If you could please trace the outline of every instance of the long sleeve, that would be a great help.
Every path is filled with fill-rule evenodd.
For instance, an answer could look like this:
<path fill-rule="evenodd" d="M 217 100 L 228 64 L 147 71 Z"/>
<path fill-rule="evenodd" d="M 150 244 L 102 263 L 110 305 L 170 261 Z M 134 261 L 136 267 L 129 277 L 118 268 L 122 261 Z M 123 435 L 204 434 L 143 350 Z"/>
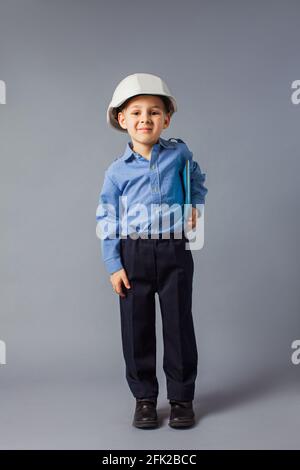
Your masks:
<path fill-rule="evenodd" d="M 206 174 L 201 172 L 200 166 L 197 162 L 193 160 L 193 154 L 190 150 L 187 145 L 183 140 L 179 139 L 174 139 L 179 142 L 182 147 L 184 158 L 189 160 L 190 164 L 190 179 L 191 199 L 191 203 L 192 207 L 196 207 L 196 204 L 205 204 L 205 197 L 208 191 L 204 184 L 206 178 Z"/>
<path fill-rule="evenodd" d="M 97 235 L 100 239 L 101 243 L 101 251 L 106 270 L 111 274 L 123 268 L 120 255 L 119 220 L 119 197 L 121 194 L 119 189 L 113 181 L 106 170 L 103 184 L 99 199 L 99 203 L 96 214 L 97 226 Z"/>
<path fill-rule="evenodd" d="M 206 178 L 206 174 L 201 172 L 200 166 L 197 162 L 193 160 L 193 154 L 190 150 L 185 142 L 180 139 L 178 139 L 183 146 L 183 151 L 186 159 L 188 159 L 190 163 L 190 177 L 191 199 L 191 203 L 192 207 L 196 207 L 196 204 L 205 204 L 205 197 L 208 191 L 204 184 Z"/>
<path fill-rule="evenodd" d="M 202 173 L 198 163 L 191 159 L 190 171 L 191 181 L 191 199 L 192 207 L 196 207 L 196 204 L 205 204 L 205 197 L 208 191 L 204 184 L 206 178 L 206 174 Z"/>

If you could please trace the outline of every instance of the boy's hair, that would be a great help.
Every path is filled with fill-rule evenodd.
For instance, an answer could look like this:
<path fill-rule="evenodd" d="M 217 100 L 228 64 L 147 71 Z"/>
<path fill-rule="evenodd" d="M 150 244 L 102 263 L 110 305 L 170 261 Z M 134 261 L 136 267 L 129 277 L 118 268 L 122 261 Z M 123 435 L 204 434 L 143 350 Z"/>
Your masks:
<path fill-rule="evenodd" d="M 130 100 L 136 97 L 141 95 L 136 95 L 131 97 L 130 97 L 121 105 L 113 110 L 113 113 L 116 120 L 117 120 L 118 114 L 120 112 L 124 110 L 128 105 Z M 170 101 L 166 96 L 160 95 L 152 95 L 159 97 L 163 102 L 166 115 L 172 111 L 172 105 Z"/>

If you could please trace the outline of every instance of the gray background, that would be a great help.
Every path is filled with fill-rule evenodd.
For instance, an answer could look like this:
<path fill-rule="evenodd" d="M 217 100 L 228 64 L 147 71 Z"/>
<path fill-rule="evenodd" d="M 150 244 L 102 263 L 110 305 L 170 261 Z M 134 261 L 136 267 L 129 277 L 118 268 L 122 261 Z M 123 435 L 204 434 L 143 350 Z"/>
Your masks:
<path fill-rule="evenodd" d="M 291 342 L 300 338 L 299 298 L 299 132 L 300 106 L 291 104 L 291 81 L 299 79 L 300 7 L 299 1 L 158 1 L 0 0 L 0 78 L 7 84 L 7 105 L 0 105 L 0 133 L 1 301 L 0 338 L 7 344 L 7 364 L 0 367 L 1 449 L 128 449 L 299 448 L 299 390 L 300 368 L 291 363 Z M 205 215 L 205 248 L 193 253 L 195 265 L 193 312 L 200 360 L 195 399 L 196 427 L 181 432 L 167 427 L 169 409 L 162 366 L 161 312 L 157 309 L 158 375 L 160 385 L 159 414 L 163 421 L 161 428 L 145 432 L 131 426 L 135 402 L 126 382 L 121 343 L 118 296 L 113 292 L 100 255 L 100 243 L 95 234 L 95 214 L 105 169 L 123 151 L 129 137 L 106 127 L 106 109 L 118 81 L 133 72 L 155 73 L 165 79 L 178 101 L 178 110 L 163 137 L 179 137 L 186 141 L 207 177 L 208 194 Z"/>

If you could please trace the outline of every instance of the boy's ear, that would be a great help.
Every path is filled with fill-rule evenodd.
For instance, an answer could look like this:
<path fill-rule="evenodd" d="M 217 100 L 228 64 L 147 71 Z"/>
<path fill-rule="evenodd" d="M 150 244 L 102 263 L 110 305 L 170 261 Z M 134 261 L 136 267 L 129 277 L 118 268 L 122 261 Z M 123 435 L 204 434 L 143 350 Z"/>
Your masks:
<path fill-rule="evenodd" d="M 127 129 L 127 126 L 126 126 L 124 114 L 121 112 L 119 112 L 117 116 L 118 122 L 119 124 L 123 129 Z"/>
<path fill-rule="evenodd" d="M 165 119 L 164 128 L 164 129 L 168 128 L 170 123 L 171 117 L 171 115 L 169 111 L 166 115 Z"/>

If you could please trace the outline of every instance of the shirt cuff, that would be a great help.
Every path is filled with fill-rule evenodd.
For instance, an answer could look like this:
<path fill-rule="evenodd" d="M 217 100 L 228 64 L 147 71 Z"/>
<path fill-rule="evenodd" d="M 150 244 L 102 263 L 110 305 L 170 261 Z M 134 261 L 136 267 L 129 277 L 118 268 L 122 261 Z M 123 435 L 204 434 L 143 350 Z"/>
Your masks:
<path fill-rule="evenodd" d="M 105 267 L 109 274 L 112 274 L 117 271 L 124 268 L 123 267 L 123 266 L 120 258 L 112 258 L 106 261 L 105 262 Z"/>
<path fill-rule="evenodd" d="M 203 204 L 204 206 L 205 202 L 205 198 L 201 198 L 203 199 L 193 200 L 192 205 L 192 207 L 196 207 L 196 204 Z"/>

